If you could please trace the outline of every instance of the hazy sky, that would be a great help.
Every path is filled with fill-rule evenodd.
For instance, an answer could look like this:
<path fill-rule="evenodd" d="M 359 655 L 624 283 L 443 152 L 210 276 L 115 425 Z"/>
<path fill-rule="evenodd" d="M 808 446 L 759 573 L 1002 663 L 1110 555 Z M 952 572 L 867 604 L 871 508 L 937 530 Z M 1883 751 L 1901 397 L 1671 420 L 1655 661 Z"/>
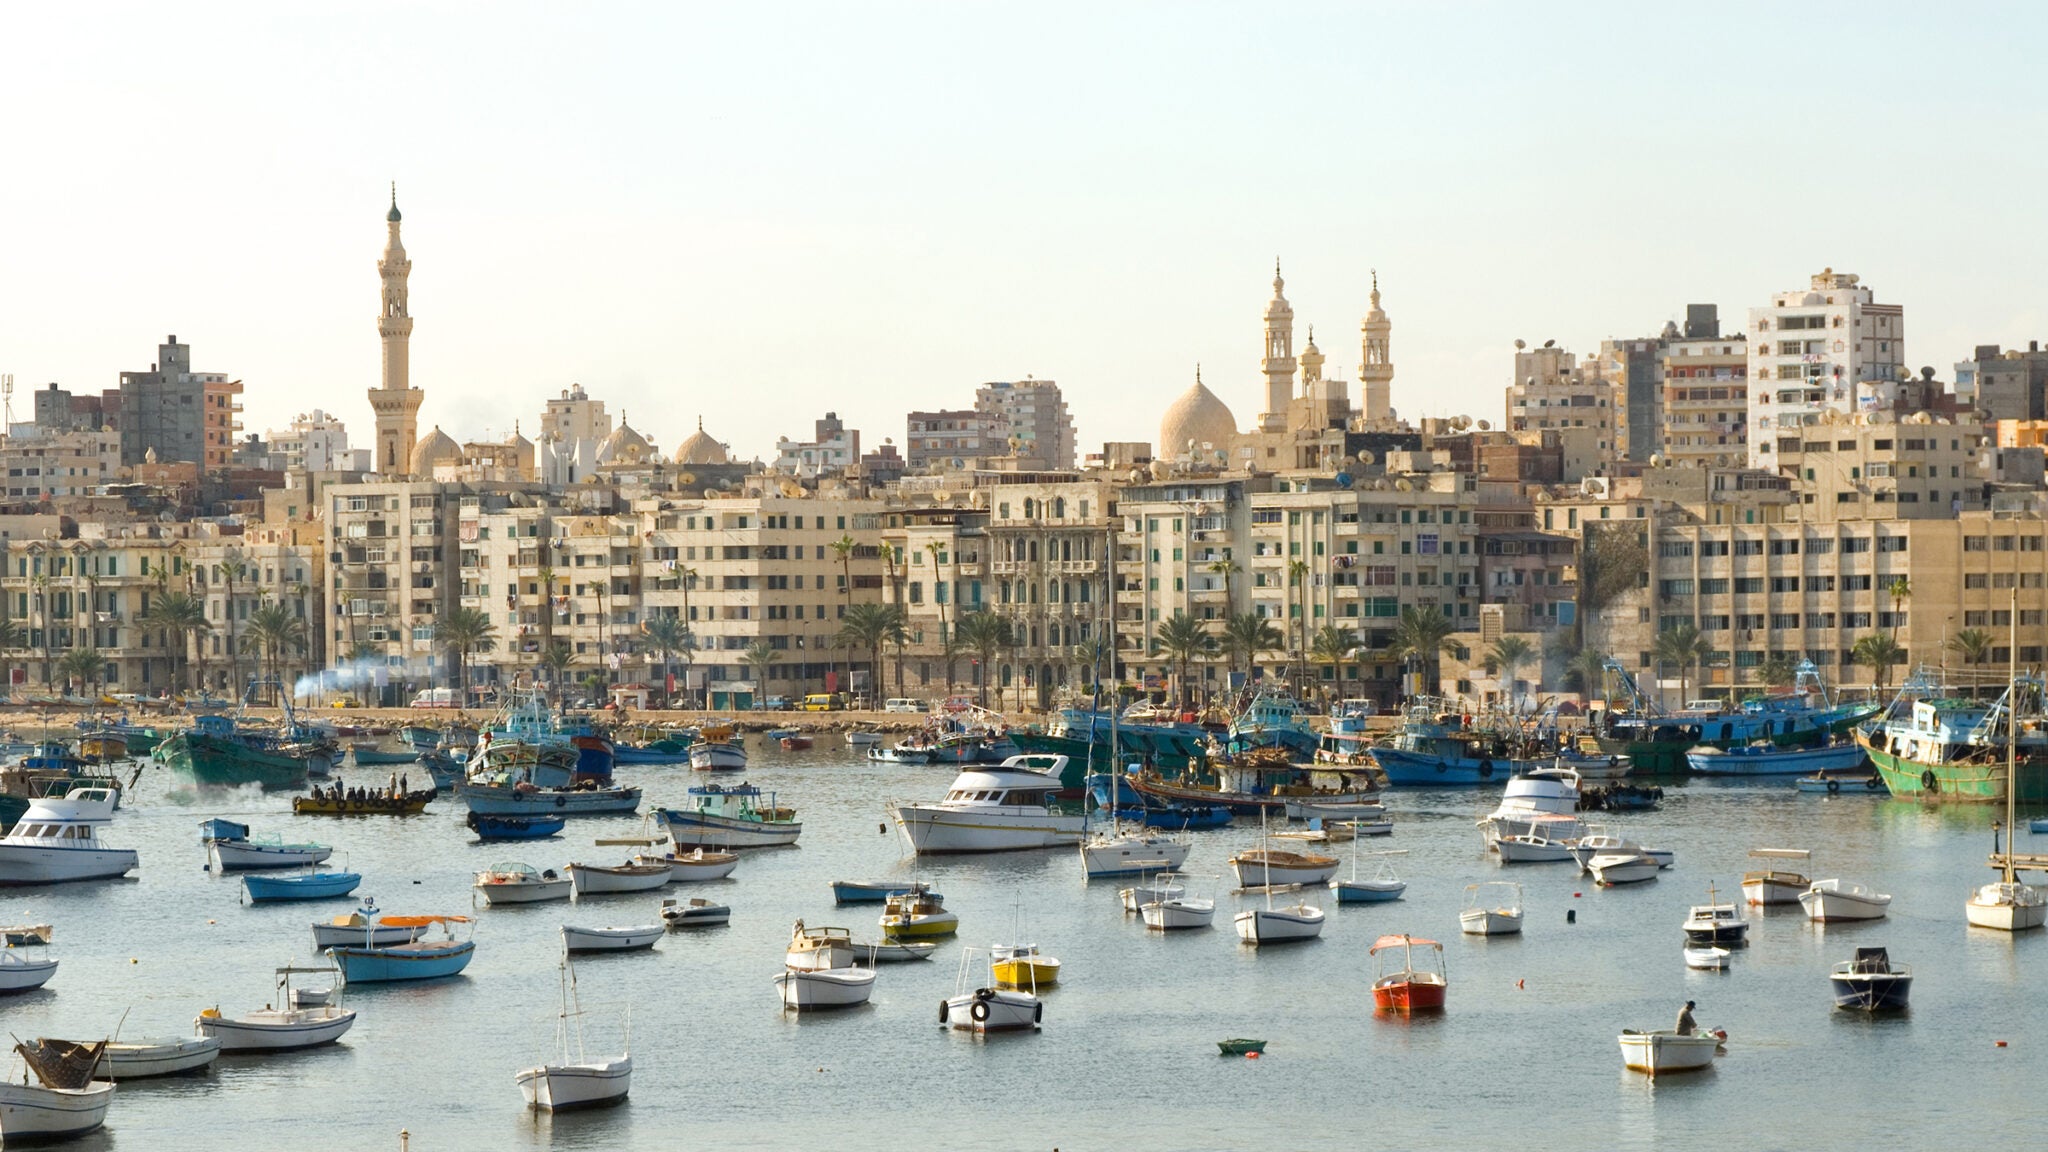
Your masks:
<path fill-rule="evenodd" d="M 1395 407 L 1408 416 L 1463 411 L 1498 420 L 1515 337 L 1591 351 L 1601 338 L 1652 334 L 1692 301 L 1719 303 L 1725 321 L 1825 266 L 1860 273 L 1882 300 L 1905 305 L 1909 362 L 1948 368 L 1974 344 L 2044 338 L 2042 7 L 1956 4 L 1517 4 L 1340 4 L 13 4 L 0 15 L 0 369 L 30 387 L 112 388 L 172 331 L 193 346 L 195 367 L 245 380 L 248 429 L 262 431 L 318 404 L 345 418 L 367 446 L 386 182 L 396 178 L 412 260 L 412 380 L 428 392 L 421 420 L 463 438 L 532 428 L 544 398 L 578 380 L 669 451 L 697 421 L 750 458 L 834 408 L 873 443 L 902 436 L 906 409 L 969 405 L 976 383 L 1038 375 L 1063 384 L 1085 451 L 1107 439 L 1154 439 L 1159 411 L 1191 381 L 1195 363 L 1247 426 L 1260 405 L 1260 319 L 1277 253 L 1297 315 L 1345 378 L 1355 378 L 1369 269 L 1377 267 L 1394 327 Z"/>

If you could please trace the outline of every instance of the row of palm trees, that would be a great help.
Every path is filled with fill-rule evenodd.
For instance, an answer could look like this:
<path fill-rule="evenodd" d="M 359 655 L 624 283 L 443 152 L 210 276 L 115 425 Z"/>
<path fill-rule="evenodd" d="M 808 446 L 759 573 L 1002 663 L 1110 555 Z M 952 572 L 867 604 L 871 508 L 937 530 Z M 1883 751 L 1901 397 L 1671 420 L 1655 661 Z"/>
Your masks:
<path fill-rule="evenodd" d="M 227 626 L 231 681 L 239 681 L 241 656 L 254 656 L 259 670 L 272 680 L 279 678 L 288 656 L 305 657 L 310 636 L 306 619 L 285 603 L 265 598 L 258 603 L 238 630 L 231 614 Z M 137 627 L 160 636 L 171 681 L 187 691 L 191 686 L 191 665 L 195 639 L 202 642 L 215 628 L 206 614 L 203 599 L 189 591 L 161 587 L 134 622 Z M 54 688 L 60 675 L 64 684 L 97 690 L 104 689 L 106 656 L 93 644 L 76 645 L 52 662 L 45 651 L 44 681 Z M 16 620 L 0 620 L 0 649 L 28 648 L 28 631 Z"/>
<path fill-rule="evenodd" d="M 1406 606 L 1402 610 L 1383 647 L 1370 648 L 1361 633 L 1329 624 L 1310 630 L 1305 619 L 1300 624 L 1299 645 L 1293 649 L 1309 663 L 1335 668 L 1341 689 L 1345 663 L 1368 658 L 1409 663 L 1434 683 L 1441 655 L 1463 656 L 1465 647 L 1454 639 L 1454 623 L 1436 606 Z M 1287 649 L 1289 638 L 1268 618 L 1251 612 L 1225 618 L 1219 632 L 1211 629 L 1211 623 L 1180 611 L 1161 623 L 1155 633 L 1155 650 L 1167 657 L 1175 668 L 1181 697 L 1187 697 L 1190 664 L 1224 655 L 1229 673 L 1255 674 L 1260 655 Z M 1519 648 L 1502 641 L 1512 666 L 1527 662 L 1530 652 L 1525 642 L 1514 639 Z"/>

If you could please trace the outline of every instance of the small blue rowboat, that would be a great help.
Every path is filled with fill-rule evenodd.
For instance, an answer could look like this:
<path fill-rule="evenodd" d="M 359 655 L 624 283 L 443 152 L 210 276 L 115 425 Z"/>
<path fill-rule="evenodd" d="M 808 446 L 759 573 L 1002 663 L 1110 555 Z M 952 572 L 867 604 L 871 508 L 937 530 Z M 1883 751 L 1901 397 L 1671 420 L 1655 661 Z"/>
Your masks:
<path fill-rule="evenodd" d="M 245 876 L 243 882 L 249 901 L 253 903 L 334 898 L 351 895 L 361 882 L 361 875 L 353 872 L 310 872 L 289 876 Z"/>
<path fill-rule="evenodd" d="M 893 897 L 910 893 L 918 886 L 913 882 L 876 883 L 847 881 L 833 881 L 831 885 L 837 903 L 882 903 Z M 942 902 L 943 897 L 933 893 L 927 893 L 929 899 Z"/>
<path fill-rule="evenodd" d="M 440 940 L 420 940 L 387 946 L 345 946 L 332 949 L 330 954 L 349 984 L 434 979 L 453 976 L 463 971 L 474 955 L 474 940 L 454 940 L 451 933 Z M 385 917 L 379 923 L 393 927 L 426 927 L 439 923 L 446 932 L 452 923 L 470 923 L 467 916 L 422 916 L 418 917 Z"/>
<path fill-rule="evenodd" d="M 1391 902 L 1400 899 L 1405 889 L 1405 882 L 1389 879 L 1353 880 L 1334 879 L 1329 882 L 1339 904 Z"/>
<path fill-rule="evenodd" d="M 1737 746 L 1723 750 L 1704 745 L 1686 753 L 1687 764 L 1695 774 L 1729 776 L 1798 775 L 1856 771 L 1864 766 L 1867 756 L 1860 745 L 1852 743 L 1816 748 L 1786 748 L 1766 743 Z"/>
<path fill-rule="evenodd" d="M 477 833 L 481 841 L 533 840 L 551 837 L 561 832 L 567 822 L 562 816 L 491 816 L 470 812 L 466 824 Z"/>
<path fill-rule="evenodd" d="M 1803 777 L 1796 781 L 1796 787 L 1800 792 L 1830 794 L 1885 795 L 1889 792 L 1881 776 L 1874 774 L 1867 777 L 1840 775 L 1819 775 Z"/>
<path fill-rule="evenodd" d="M 2039 834 L 2048 834 L 2048 818 L 2034 818 L 2030 820 L 2029 829 L 2030 833 Z"/>

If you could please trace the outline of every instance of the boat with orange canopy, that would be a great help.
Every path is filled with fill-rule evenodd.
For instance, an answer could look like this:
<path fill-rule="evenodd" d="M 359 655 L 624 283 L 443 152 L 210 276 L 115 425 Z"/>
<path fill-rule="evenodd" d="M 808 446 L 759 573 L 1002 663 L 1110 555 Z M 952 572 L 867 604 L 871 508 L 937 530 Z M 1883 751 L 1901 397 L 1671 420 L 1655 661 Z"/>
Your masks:
<path fill-rule="evenodd" d="M 1439 1010 L 1444 1008 L 1447 982 L 1443 961 L 1443 946 L 1435 941 L 1403 935 L 1387 935 L 1379 938 L 1368 952 L 1375 960 L 1373 995 L 1376 1009 L 1404 1013 Z M 1418 970 L 1415 963 L 1416 948 L 1424 949 L 1425 969 Z M 1431 958 L 1435 961 L 1433 971 L 1426 964 Z M 1392 967 L 1398 960 L 1399 968 Z"/>

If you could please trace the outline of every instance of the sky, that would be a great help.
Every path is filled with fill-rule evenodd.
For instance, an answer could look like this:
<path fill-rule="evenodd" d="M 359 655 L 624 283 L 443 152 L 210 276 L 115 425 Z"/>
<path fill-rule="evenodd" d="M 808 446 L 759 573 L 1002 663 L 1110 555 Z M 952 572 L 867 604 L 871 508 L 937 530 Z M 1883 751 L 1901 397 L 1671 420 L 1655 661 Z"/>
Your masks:
<path fill-rule="evenodd" d="M 1591 353 L 1602 339 L 1652 335 L 1693 301 L 1719 304 L 1724 324 L 1829 265 L 1905 308 L 1907 359 L 1947 377 L 1976 344 L 2048 339 L 2043 303 L 2044 98 L 2035 76 L 2048 8 L 2015 4 L 1179 3 L 362 4 L 16 4 L 0 13 L 0 366 L 22 393 L 49 383 L 95 392 L 150 364 L 167 333 L 192 345 L 194 367 L 244 380 L 247 430 L 262 432 L 317 406 L 343 418 L 366 447 L 380 359 L 375 327 L 388 186 L 395 179 L 413 268 L 411 379 L 427 393 L 420 420 L 462 439 L 532 431 L 545 400 L 577 381 L 668 452 L 701 420 L 741 458 L 766 457 L 832 409 L 873 444 L 902 437 L 906 410 L 970 406 L 978 383 L 1036 376 L 1061 382 L 1085 453 L 1108 440 L 1155 440 L 1160 412 L 1201 373 L 1247 427 L 1262 404 L 1261 317 L 1278 255 L 1303 344 L 1312 323 L 1332 374 L 1355 380 L 1372 269 L 1393 323 L 1394 407 L 1404 415 L 1501 416 L 1517 337 Z"/>

